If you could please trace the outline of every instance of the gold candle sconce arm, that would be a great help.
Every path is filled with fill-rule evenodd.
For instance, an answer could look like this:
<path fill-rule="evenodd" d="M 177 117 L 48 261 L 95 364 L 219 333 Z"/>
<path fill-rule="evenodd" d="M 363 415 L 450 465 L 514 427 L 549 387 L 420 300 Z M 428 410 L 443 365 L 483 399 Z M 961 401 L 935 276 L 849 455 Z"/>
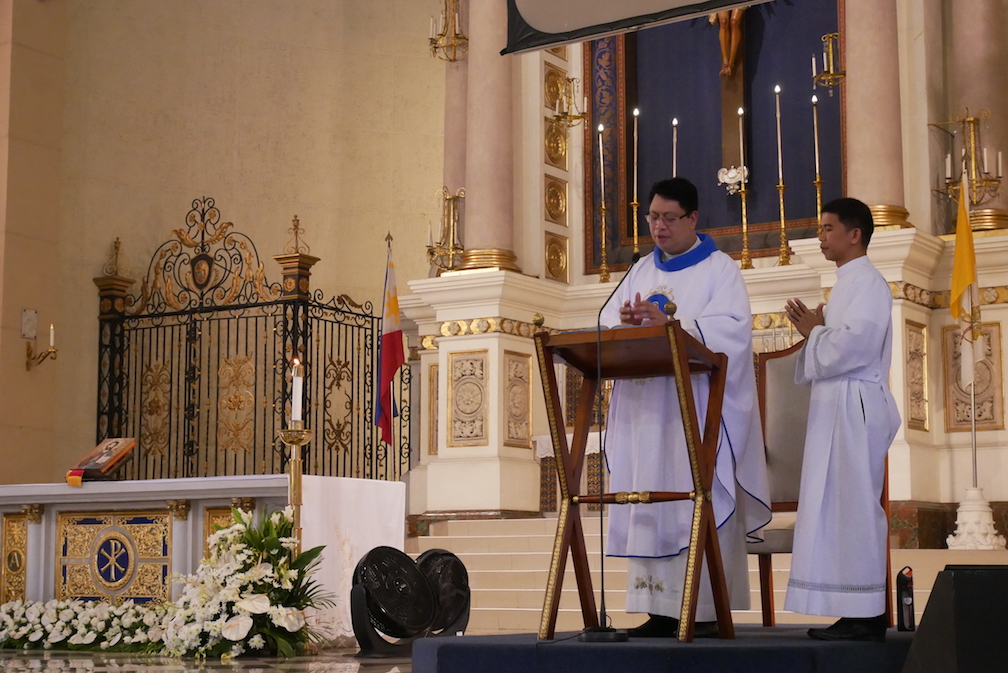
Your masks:
<path fill-rule="evenodd" d="M 34 341 L 27 341 L 26 346 L 26 370 L 29 371 L 34 367 L 39 365 L 46 360 L 50 358 L 56 361 L 58 351 L 53 345 L 45 350 L 36 354 L 33 347 Z"/>

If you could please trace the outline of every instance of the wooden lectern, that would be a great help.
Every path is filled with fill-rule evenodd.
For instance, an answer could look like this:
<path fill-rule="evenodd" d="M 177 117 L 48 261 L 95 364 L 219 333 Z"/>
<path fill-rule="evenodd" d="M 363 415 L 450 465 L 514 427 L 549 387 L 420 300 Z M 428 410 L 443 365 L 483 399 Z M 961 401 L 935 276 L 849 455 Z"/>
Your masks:
<path fill-rule="evenodd" d="M 534 337 L 547 405 L 547 413 L 558 469 L 560 496 L 558 524 L 539 631 L 540 640 L 550 640 L 554 636 L 567 553 L 571 552 L 585 627 L 599 626 L 578 504 L 599 502 L 615 504 L 646 503 L 693 499 L 694 509 L 678 635 L 679 641 L 693 641 L 701 563 L 705 555 L 708 564 L 720 638 L 734 638 L 734 634 L 711 497 L 728 358 L 724 353 L 714 353 L 682 329 L 676 319 L 664 326 L 616 328 L 598 333 L 594 330 L 553 334 L 539 333 Z M 667 375 L 675 379 L 694 486 L 693 492 L 627 492 L 584 495 L 574 492 L 580 483 L 594 400 L 601 379 L 641 378 Z M 585 377 L 577 409 L 572 445 L 568 447 L 554 365 L 556 359 L 567 363 Z M 699 428 L 690 374 L 710 373 L 710 386 L 707 410 L 702 436 Z"/>

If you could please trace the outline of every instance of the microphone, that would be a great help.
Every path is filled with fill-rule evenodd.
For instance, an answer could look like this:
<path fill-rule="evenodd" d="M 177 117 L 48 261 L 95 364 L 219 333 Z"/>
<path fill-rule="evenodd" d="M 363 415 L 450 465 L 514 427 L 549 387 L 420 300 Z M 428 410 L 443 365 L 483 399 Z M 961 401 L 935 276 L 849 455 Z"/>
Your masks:
<path fill-rule="evenodd" d="M 604 506 L 600 499 L 599 506 L 600 544 L 600 626 L 586 628 L 579 634 L 578 640 L 582 642 L 624 642 L 629 639 L 626 631 L 620 631 L 608 626 L 605 601 L 604 538 Z M 597 406 L 601 412 L 603 397 L 603 390 L 601 378 L 601 316 L 606 307 L 629 276 L 632 269 L 641 258 L 640 252 L 635 252 L 631 263 L 624 275 L 602 305 L 597 316 L 596 334 L 597 388 Z M 600 419 L 600 459 L 598 465 L 598 483 L 603 492 L 603 464 L 605 456 L 605 442 Z"/>

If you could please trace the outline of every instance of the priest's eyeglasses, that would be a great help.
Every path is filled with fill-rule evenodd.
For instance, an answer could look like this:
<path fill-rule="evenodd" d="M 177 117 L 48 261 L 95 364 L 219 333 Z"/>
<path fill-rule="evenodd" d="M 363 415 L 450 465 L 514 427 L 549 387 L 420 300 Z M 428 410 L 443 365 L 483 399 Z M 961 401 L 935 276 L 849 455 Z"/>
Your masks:
<path fill-rule="evenodd" d="M 648 223 L 652 225 L 657 224 L 659 221 L 667 227 L 673 226 L 676 222 L 689 216 L 687 213 L 679 216 L 673 216 L 669 213 L 657 214 L 659 213 L 649 213 L 645 215 L 645 217 Z"/>

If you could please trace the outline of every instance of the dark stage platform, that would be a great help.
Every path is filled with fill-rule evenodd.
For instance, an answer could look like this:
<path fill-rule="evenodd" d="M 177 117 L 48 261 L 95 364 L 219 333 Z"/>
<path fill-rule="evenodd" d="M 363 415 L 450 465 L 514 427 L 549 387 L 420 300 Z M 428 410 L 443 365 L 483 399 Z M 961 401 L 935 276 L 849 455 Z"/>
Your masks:
<path fill-rule="evenodd" d="M 673 639 L 633 639 L 625 643 L 599 644 L 577 642 L 576 633 L 559 634 L 554 641 L 539 641 L 535 634 L 431 638 L 415 641 L 413 648 L 413 673 L 604 673 L 630 671 L 681 673 L 693 672 L 714 673 L 901 673 L 914 633 L 889 630 L 885 644 L 859 642 L 833 643 L 812 640 L 806 635 L 807 627 L 764 627 L 756 625 L 736 625 L 736 640 L 699 639 L 691 643 L 681 643 Z"/>

